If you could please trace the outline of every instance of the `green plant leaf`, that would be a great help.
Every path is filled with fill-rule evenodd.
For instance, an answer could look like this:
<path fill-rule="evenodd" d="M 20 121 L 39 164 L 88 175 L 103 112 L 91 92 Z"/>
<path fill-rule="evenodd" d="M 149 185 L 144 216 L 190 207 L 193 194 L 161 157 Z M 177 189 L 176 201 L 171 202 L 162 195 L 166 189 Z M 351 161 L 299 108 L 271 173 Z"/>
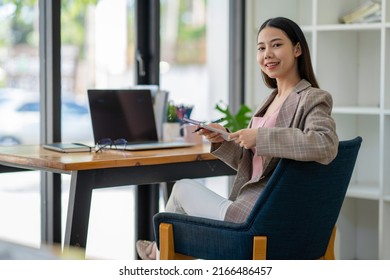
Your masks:
<path fill-rule="evenodd" d="M 232 113 L 228 105 L 224 105 L 221 101 L 220 103 L 216 105 L 215 109 L 220 112 L 223 116 L 223 120 L 222 125 L 223 125 L 231 131 L 236 131 L 247 127 L 251 118 L 251 115 L 252 111 L 247 105 L 243 104 L 240 107 L 237 113 L 235 114 Z M 225 107 L 224 109 L 222 106 L 223 104 Z"/>
<path fill-rule="evenodd" d="M 177 112 L 176 111 L 176 107 L 172 101 L 170 101 L 168 102 L 167 115 L 167 122 L 178 122 Z"/>

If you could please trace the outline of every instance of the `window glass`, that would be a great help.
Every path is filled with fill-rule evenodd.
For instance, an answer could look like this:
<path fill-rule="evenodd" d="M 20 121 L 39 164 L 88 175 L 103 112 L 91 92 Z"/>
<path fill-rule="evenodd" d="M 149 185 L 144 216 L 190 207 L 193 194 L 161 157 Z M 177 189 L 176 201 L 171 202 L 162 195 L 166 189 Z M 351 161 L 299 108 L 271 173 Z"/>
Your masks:
<path fill-rule="evenodd" d="M 0 122 L 0 145 L 25 144 L 34 144 L 39 143 L 39 62 L 38 11 L 37 2 L 34 4 L 21 3 L 20 1 L 2 1 L 0 4 L 0 19 L 2 23 L 0 27 Z M 38 104 L 38 110 L 30 111 L 28 115 L 29 119 L 26 120 L 26 111 L 18 109 L 32 104 L 32 102 Z"/>
<path fill-rule="evenodd" d="M 169 99 L 176 105 L 183 104 L 194 107 L 190 117 L 204 121 L 209 121 L 218 116 L 215 106 L 219 101 L 227 102 L 228 98 L 228 1 L 220 0 L 161 0 L 161 26 L 160 30 L 161 36 L 161 48 L 160 81 L 161 88 L 169 91 Z"/>
<path fill-rule="evenodd" d="M 134 86 L 134 72 L 135 0 L 91 0 L 77 1 L 61 0 L 61 48 L 62 118 L 62 142 L 80 142 L 94 144 L 93 136 L 88 104 L 87 90 L 95 88 L 124 88 Z M 135 222 L 134 216 L 135 194 L 133 185 L 123 187 L 95 190 L 93 194 L 86 252 L 87 257 L 102 259 L 131 259 L 135 258 L 134 244 Z M 67 200 L 69 193 L 70 175 L 62 175 L 63 207 L 63 232 L 66 220 Z"/>
<path fill-rule="evenodd" d="M 0 4 L 0 127 L 0 146 L 19 144 L 39 144 L 39 53 L 38 1 L 20 1 L 2 0 Z M 0 219 L 1 223 L 0 232 L 0 239 L 7 240 L 36 247 L 40 247 L 40 196 L 39 192 L 40 172 L 26 172 L 22 174 L 18 172 L 12 173 L 0 173 Z"/>
<path fill-rule="evenodd" d="M 215 109 L 216 104 L 220 103 L 227 104 L 228 100 L 229 39 L 228 21 L 229 9 L 229 1 L 221 0 L 160 0 L 161 8 L 161 25 L 160 29 L 161 39 L 160 87 L 169 92 L 169 99 L 175 106 L 193 108 L 189 117 L 202 121 L 212 121 L 221 117 Z M 221 195 L 226 197 L 228 193 L 228 177 L 218 177 L 216 178 L 201 179 L 202 183 Z"/>
<path fill-rule="evenodd" d="M 62 101 L 67 104 L 62 112 L 62 138 L 64 142 L 76 141 L 93 142 L 93 136 L 89 113 L 85 113 L 88 109 L 87 90 L 93 88 L 120 88 L 134 86 L 134 43 L 135 29 L 134 0 L 119 0 L 113 1 L 105 0 L 70 1 L 62 0 L 61 24 L 62 84 Z M 68 110 L 71 106 L 79 110 Z"/>

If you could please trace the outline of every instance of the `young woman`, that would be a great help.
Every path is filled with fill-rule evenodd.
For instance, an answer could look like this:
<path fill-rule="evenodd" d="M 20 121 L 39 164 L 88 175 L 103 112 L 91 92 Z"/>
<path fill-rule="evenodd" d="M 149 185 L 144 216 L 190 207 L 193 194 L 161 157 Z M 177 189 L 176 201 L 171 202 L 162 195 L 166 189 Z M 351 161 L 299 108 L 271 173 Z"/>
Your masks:
<path fill-rule="evenodd" d="M 166 206 L 166 211 L 240 223 L 245 221 L 278 162 L 282 157 L 302 161 L 314 161 L 324 164 L 330 163 L 336 156 L 339 141 L 336 132 L 335 123 L 331 115 L 333 102 L 330 93 L 320 89 L 313 71 L 308 45 L 301 28 L 294 22 L 284 17 L 279 17 L 270 19 L 263 23 L 258 32 L 257 45 L 257 60 L 260 67 L 265 84 L 274 91 L 255 112 L 249 127 L 230 134 L 230 141 L 226 141 L 217 133 L 203 129 L 197 133 L 205 136 L 211 143 L 211 152 L 237 171 L 233 187 L 228 199 L 220 196 L 195 181 L 186 179 L 177 182 L 174 187 Z M 140 240 L 137 244 L 137 251 L 142 259 L 156 259 L 156 242 Z M 224 128 L 218 124 L 209 124 L 217 128 Z"/>

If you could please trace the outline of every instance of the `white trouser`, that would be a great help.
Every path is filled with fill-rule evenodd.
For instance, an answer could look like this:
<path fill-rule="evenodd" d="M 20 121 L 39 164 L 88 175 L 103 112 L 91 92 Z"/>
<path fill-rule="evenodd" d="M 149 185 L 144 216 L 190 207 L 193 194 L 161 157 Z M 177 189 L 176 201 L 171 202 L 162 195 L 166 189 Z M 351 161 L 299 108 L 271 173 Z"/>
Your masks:
<path fill-rule="evenodd" d="M 166 212 L 171 212 L 213 219 L 218 220 L 224 220 L 226 212 L 232 201 L 229 200 L 219 195 L 198 182 L 190 179 L 182 179 L 184 180 L 177 181 L 174 186 L 171 194 L 166 205 Z"/>

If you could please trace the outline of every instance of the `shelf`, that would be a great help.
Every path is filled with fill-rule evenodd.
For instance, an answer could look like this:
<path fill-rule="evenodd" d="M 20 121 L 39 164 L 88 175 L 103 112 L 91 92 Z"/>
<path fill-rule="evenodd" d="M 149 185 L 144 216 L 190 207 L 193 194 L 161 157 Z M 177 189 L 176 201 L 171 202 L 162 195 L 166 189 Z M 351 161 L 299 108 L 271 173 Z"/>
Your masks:
<path fill-rule="evenodd" d="M 339 24 L 319 25 L 314 28 L 319 31 L 349 31 L 354 30 L 358 31 L 369 30 L 379 30 L 383 27 L 381 23 L 369 23 L 365 24 Z"/>
<path fill-rule="evenodd" d="M 338 114 L 348 114 L 367 115 L 379 115 L 380 113 L 380 109 L 376 107 L 349 107 L 337 106 L 333 108 L 332 112 Z M 390 115 L 390 111 L 389 109 L 389 113 Z"/>
<path fill-rule="evenodd" d="M 316 72 L 321 88 L 331 93 L 336 107 L 362 107 L 379 108 L 381 99 L 380 97 L 381 77 L 381 44 L 377 43 L 381 40 L 381 32 L 378 28 L 374 30 L 352 30 L 340 32 L 336 30 L 324 32 L 319 32 L 316 37 L 317 56 L 316 57 Z"/>
<path fill-rule="evenodd" d="M 311 25 L 307 25 L 303 26 L 300 26 L 303 32 L 306 33 L 310 33 L 314 31 L 314 27 Z"/>
<path fill-rule="evenodd" d="M 348 189 L 346 196 L 349 198 L 367 199 L 370 200 L 379 200 L 380 196 L 380 191 L 378 186 L 368 185 L 355 185 L 351 184 Z"/>

